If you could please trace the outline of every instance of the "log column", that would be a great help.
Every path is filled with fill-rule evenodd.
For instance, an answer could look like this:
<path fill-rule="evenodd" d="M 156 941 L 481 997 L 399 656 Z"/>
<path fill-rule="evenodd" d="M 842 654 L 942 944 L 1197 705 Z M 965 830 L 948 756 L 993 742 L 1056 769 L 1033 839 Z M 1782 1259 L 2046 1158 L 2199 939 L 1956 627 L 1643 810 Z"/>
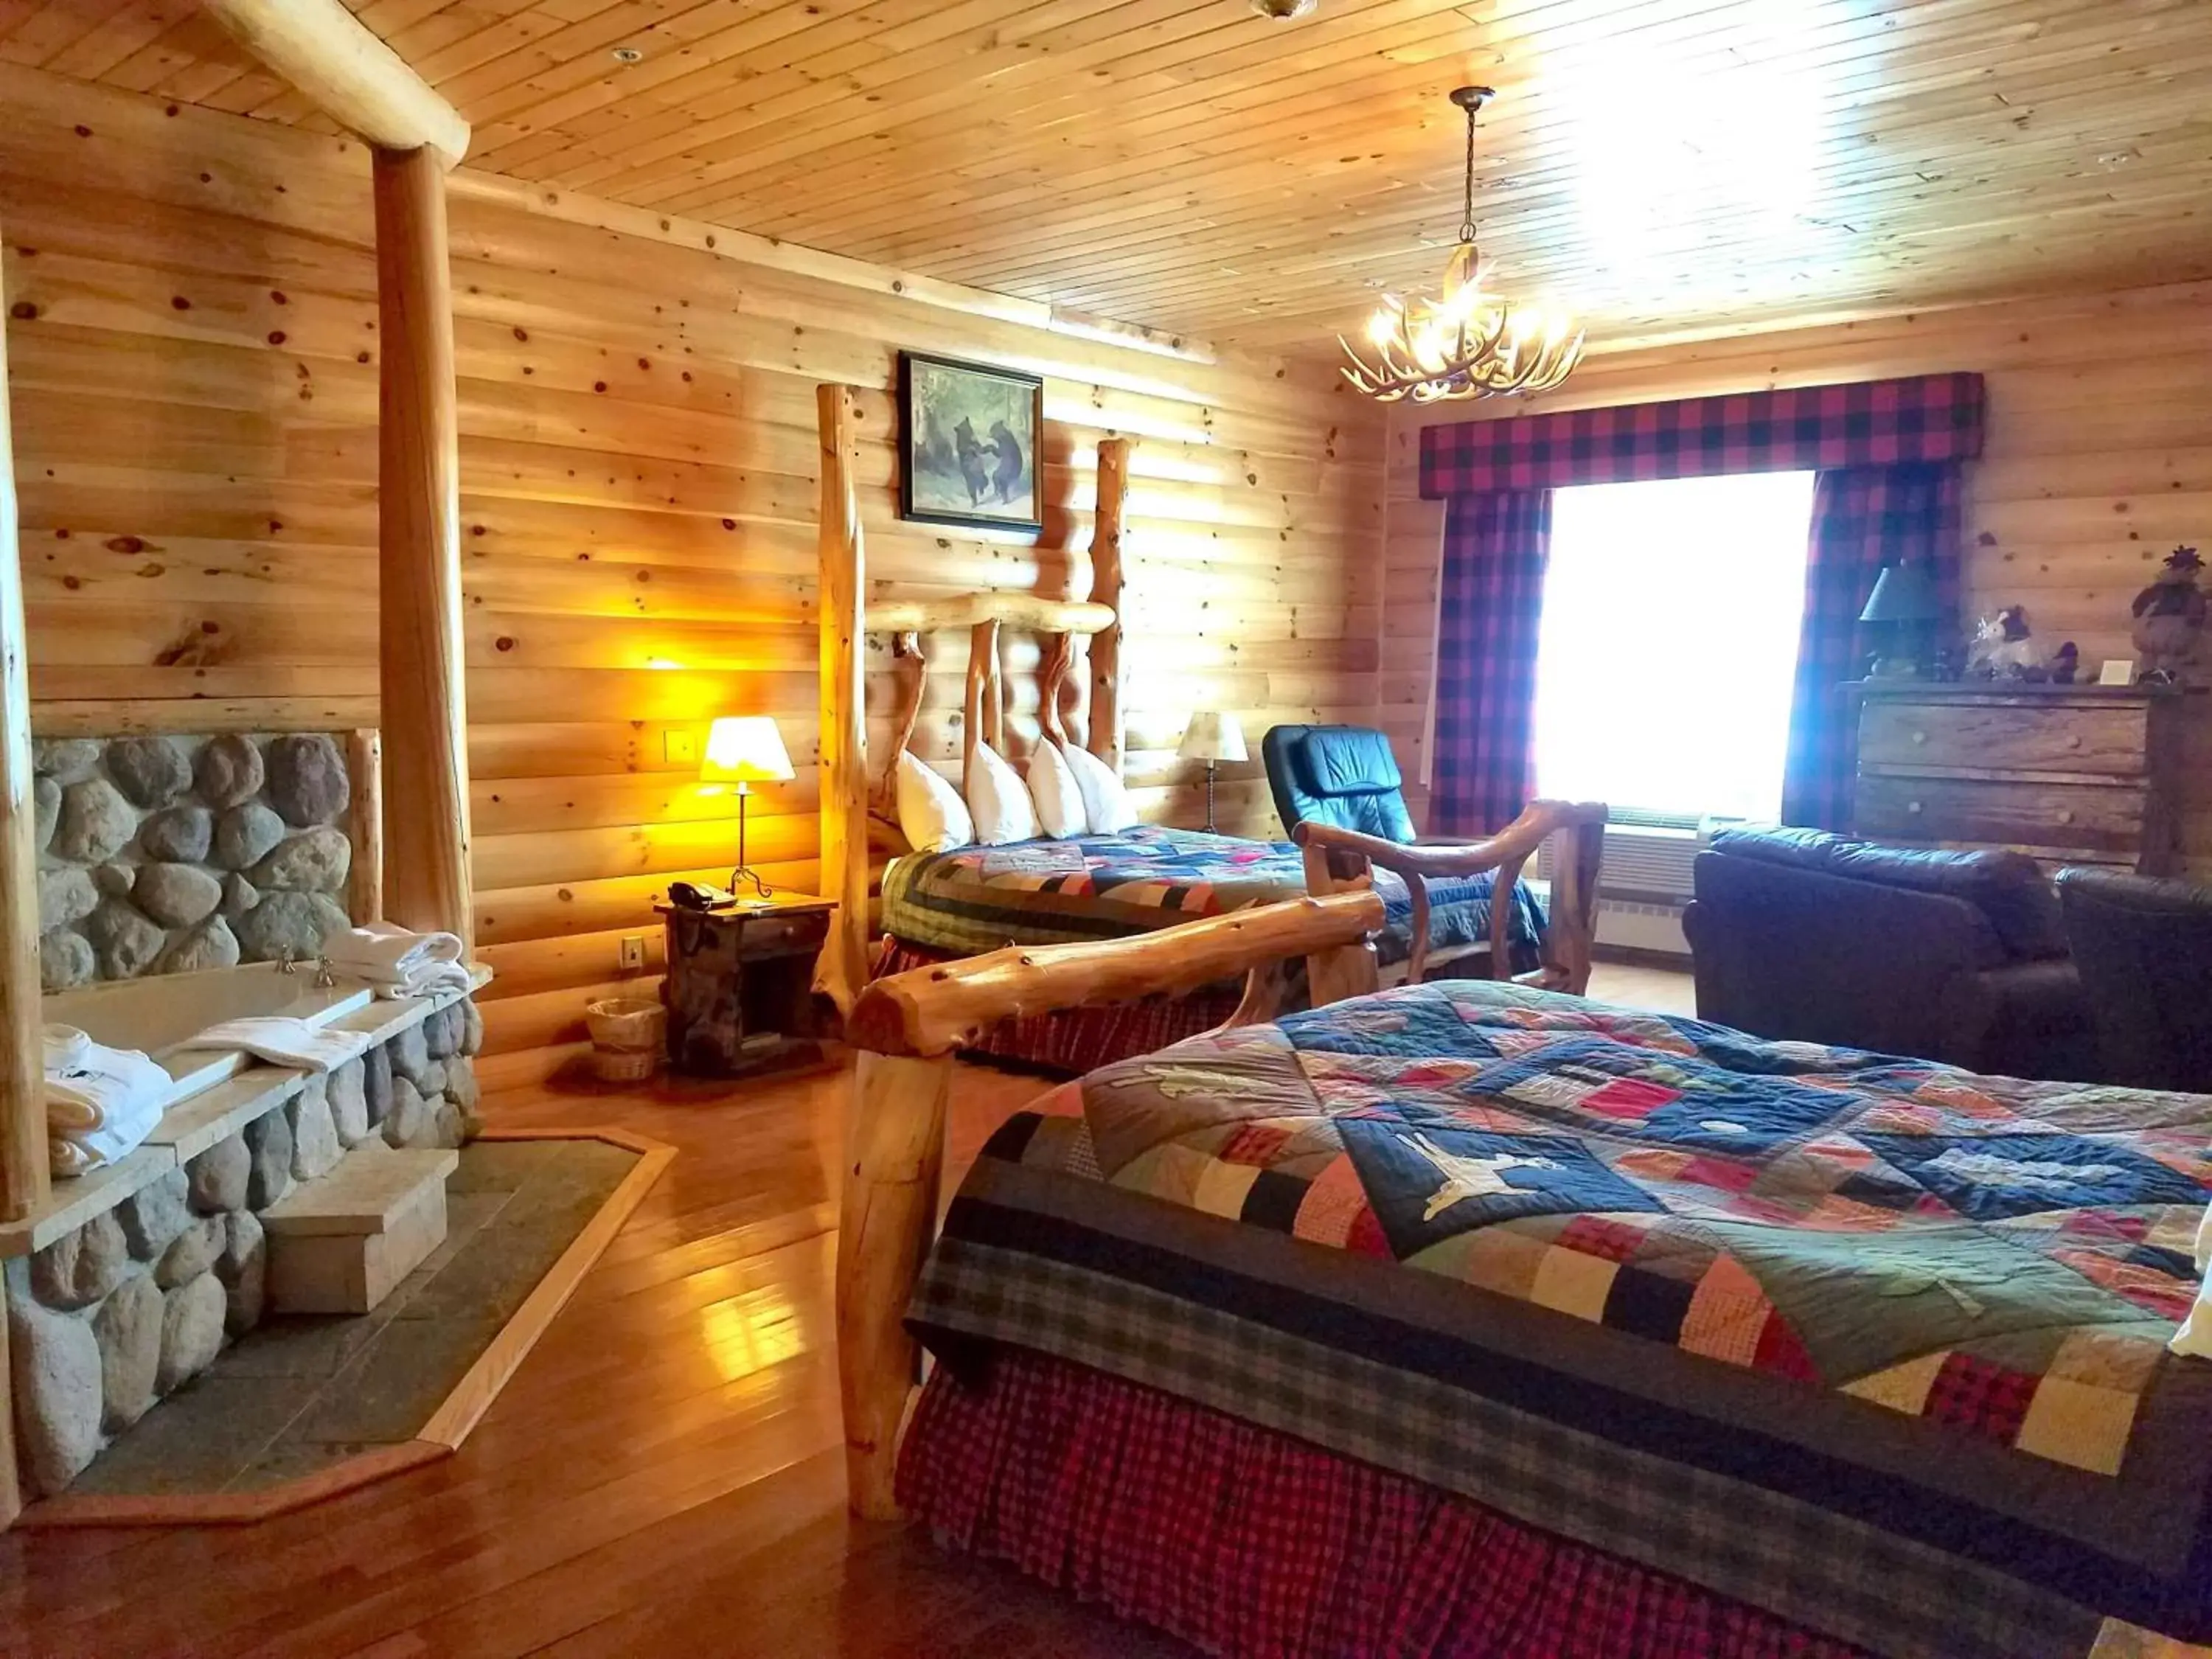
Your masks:
<path fill-rule="evenodd" d="M 391 920 L 418 931 L 443 930 L 472 940 L 465 679 L 459 555 L 458 424 L 444 170 L 439 152 L 426 145 L 409 151 L 373 151 L 381 358 L 380 380 L 380 670 L 386 911 Z"/>
<path fill-rule="evenodd" d="M 23 590 L 19 555 L 18 516 L 9 433 L 4 336 L 0 337 L 0 1218 L 20 1219 L 48 1198 L 51 1181 L 43 1102 L 33 787 Z"/>
<path fill-rule="evenodd" d="M 40 992 L 36 895 L 36 856 L 26 631 L 7 384 L 4 324 L 0 324 L 0 1219 L 18 1220 L 48 1199 L 51 1178 L 43 1101 Z M 4 1285 L 0 1286 L 0 1529 L 10 1525 L 21 1506 L 15 1447 Z"/>
<path fill-rule="evenodd" d="M 817 970 L 817 988 L 832 997 L 842 1012 L 849 1013 L 867 974 L 868 842 L 862 645 L 866 558 L 854 478 L 856 400 L 848 387 L 827 384 L 817 386 L 819 491 L 817 595 L 820 664 L 819 816 L 821 892 L 838 905 Z"/>
<path fill-rule="evenodd" d="M 1125 577 L 1123 543 L 1131 441 L 1117 437 L 1103 440 L 1098 445 L 1092 555 L 1092 599 L 1114 608 L 1116 621 L 1092 638 L 1089 647 L 1091 678 L 1087 748 L 1119 775 L 1125 757 L 1121 655 L 1122 627 L 1120 617 Z"/>

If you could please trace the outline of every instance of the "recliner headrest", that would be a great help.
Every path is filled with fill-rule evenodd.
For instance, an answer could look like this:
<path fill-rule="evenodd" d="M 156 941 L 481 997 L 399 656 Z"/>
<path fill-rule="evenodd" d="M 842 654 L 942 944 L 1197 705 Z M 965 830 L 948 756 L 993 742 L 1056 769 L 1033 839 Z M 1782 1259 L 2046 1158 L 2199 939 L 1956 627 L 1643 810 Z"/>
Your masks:
<path fill-rule="evenodd" d="M 1402 776 L 1386 736 L 1370 728 L 1338 726 L 1309 727 L 1292 747 L 1291 760 L 1301 787 L 1314 796 L 1327 798 L 1402 791 Z"/>

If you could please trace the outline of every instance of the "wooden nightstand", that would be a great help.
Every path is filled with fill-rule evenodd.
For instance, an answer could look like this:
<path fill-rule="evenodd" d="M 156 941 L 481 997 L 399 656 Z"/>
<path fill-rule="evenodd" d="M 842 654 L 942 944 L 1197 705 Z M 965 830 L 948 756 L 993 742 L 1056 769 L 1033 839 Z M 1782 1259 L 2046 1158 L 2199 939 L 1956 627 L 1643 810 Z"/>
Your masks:
<path fill-rule="evenodd" d="M 692 1075 L 731 1077 L 826 1064 L 813 1013 L 811 982 L 835 906 L 831 901 L 809 895 L 780 894 L 770 899 L 705 913 L 664 904 L 654 907 L 665 920 L 667 969 L 662 998 L 668 1010 L 667 1048 L 672 1070 Z"/>

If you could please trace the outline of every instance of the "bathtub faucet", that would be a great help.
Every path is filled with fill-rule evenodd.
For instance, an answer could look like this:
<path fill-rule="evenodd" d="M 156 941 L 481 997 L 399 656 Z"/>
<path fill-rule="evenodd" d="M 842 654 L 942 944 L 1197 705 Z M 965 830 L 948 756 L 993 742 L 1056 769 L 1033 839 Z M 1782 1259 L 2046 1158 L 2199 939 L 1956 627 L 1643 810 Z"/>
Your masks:
<path fill-rule="evenodd" d="M 317 960 L 317 970 L 312 985 L 317 989 L 333 988 L 337 982 L 332 963 L 326 954 L 319 954 Z"/>
<path fill-rule="evenodd" d="M 281 950 L 276 963 L 276 972 L 289 976 L 295 974 L 297 959 L 295 951 L 289 945 Z"/>

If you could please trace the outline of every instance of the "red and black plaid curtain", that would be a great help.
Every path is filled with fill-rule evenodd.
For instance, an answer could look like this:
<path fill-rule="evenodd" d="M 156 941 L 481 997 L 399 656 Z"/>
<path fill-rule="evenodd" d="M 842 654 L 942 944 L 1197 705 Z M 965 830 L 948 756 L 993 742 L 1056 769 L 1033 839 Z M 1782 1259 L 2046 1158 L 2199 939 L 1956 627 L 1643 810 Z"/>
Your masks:
<path fill-rule="evenodd" d="M 1448 504 L 1438 625 L 1433 778 L 1428 833 L 1473 836 L 1488 834 L 1511 821 L 1536 792 L 1533 717 L 1539 630 L 1551 527 L 1551 491 L 1508 491 L 1455 496 Z"/>
<path fill-rule="evenodd" d="M 1507 823 L 1534 794 L 1534 688 L 1552 489 L 1566 486 L 1764 471 L 1818 471 L 1808 560 L 1808 587 L 1784 786 L 1784 820 L 1831 826 L 1848 818 L 1854 735 L 1838 686 L 1854 673 L 1856 620 L 1881 565 L 1904 556 L 1932 560 L 1942 592 L 1956 597 L 1960 462 L 1980 453 L 1984 388 L 1978 374 L 1953 374 L 1728 396 L 1431 427 L 1421 433 L 1421 495 L 1449 502 L 1438 624 L 1433 814 L 1440 834 L 1488 833 Z"/>
<path fill-rule="evenodd" d="M 1943 634 L 1955 633 L 1960 565 L 1958 544 L 1963 490 L 1960 463 L 1948 461 L 1927 465 L 1847 468 L 1818 473 L 1812 511 L 1804 605 L 1784 781 L 1783 823 L 1842 831 L 1850 826 L 1855 771 L 1855 712 L 1842 688 L 1861 668 L 1858 617 L 1882 567 L 1907 560 L 1932 566 L 1943 614 L 1936 627 Z"/>

